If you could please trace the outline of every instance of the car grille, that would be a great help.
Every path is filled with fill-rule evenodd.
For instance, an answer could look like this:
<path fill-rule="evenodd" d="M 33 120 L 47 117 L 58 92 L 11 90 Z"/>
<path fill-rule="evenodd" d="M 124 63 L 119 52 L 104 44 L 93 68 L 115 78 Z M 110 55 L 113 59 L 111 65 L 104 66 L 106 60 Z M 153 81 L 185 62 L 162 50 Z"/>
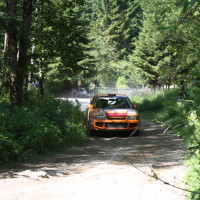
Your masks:
<path fill-rule="evenodd" d="M 103 123 L 102 122 L 98 122 L 97 121 L 96 126 L 101 127 L 103 127 Z"/>
<path fill-rule="evenodd" d="M 126 120 L 126 118 L 108 118 L 106 119 L 113 120 Z"/>
<path fill-rule="evenodd" d="M 130 125 L 130 128 L 137 127 L 137 123 L 130 123 L 129 127 Z"/>
<path fill-rule="evenodd" d="M 127 128 L 127 123 L 105 123 L 105 126 L 108 128 Z"/>

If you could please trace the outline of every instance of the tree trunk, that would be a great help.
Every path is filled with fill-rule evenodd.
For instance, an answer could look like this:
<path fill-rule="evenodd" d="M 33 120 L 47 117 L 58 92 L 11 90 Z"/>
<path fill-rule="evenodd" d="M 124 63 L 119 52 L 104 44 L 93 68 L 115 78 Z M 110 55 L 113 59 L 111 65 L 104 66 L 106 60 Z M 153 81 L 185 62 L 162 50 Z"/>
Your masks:
<path fill-rule="evenodd" d="M 17 77 L 17 36 L 16 17 L 16 9 L 17 5 L 16 0 L 6 0 L 7 11 L 8 15 L 8 22 L 7 31 L 5 37 L 5 44 L 4 49 L 5 57 L 5 64 L 9 70 L 10 90 L 10 99 L 12 103 L 16 104 L 18 98 Z"/>
<path fill-rule="evenodd" d="M 23 0 L 23 8 L 22 25 L 20 38 L 19 45 L 19 53 L 18 55 L 17 44 L 18 44 L 17 37 L 17 10 L 16 12 L 17 5 L 17 1 L 15 0 L 6 0 L 6 2 L 8 17 L 9 21 L 8 22 L 7 32 L 5 36 L 5 45 L 4 49 L 5 57 L 5 64 L 9 70 L 10 76 L 9 74 L 10 84 L 10 96 L 11 102 L 15 104 L 13 105 L 21 106 L 23 102 L 23 95 L 24 81 L 26 70 L 27 62 L 28 40 L 29 31 L 31 22 L 32 6 L 32 0 Z"/>
<path fill-rule="evenodd" d="M 39 84 L 41 97 L 44 97 L 44 86 L 43 88 L 44 80 L 44 75 L 43 68 L 43 64 L 42 62 L 39 70 Z"/>
<path fill-rule="evenodd" d="M 41 25 L 40 30 L 41 28 L 40 33 L 41 33 L 40 37 L 41 49 L 40 55 L 41 53 L 40 57 L 40 61 L 39 74 L 39 79 L 40 93 L 43 98 L 44 96 L 44 89 L 43 85 L 44 81 L 44 73 L 43 69 L 44 65 L 43 58 L 43 31 L 44 25 L 43 21 L 44 7 L 44 3 L 42 0 L 41 5 Z"/>
<path fill-rule="evenodd" d="M 17 104 L 20 105 L 24 104 L 23 103 L 23 96 L 24 90 L 25 80 L 27 69 L 27 56 L 28 52 L 29 36 L 30 27 L 31 23 L 32 5 L 32 0 L 24 0 L 23 3 L 23 17 L 22 15 L 23 25 L 21 31 L 19 47 L 19 57 L 17 69 L 18 81 L 18 87 L 19 89 L 18 94 L 19 92 L 18 98 L 19 96 Z"/>

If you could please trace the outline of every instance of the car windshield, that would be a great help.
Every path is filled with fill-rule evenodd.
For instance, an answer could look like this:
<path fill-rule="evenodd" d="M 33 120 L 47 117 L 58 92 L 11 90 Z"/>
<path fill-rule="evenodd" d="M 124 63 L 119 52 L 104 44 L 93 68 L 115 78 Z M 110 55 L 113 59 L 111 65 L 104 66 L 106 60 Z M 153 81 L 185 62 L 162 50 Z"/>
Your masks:
<path fill-rule="evenodd" d="M 131 104 L 128 100 L 127 98 L 123 97 L 98 97 L 96 100 L 95 105 L 94 103 L 94 108 L 132 108 Z"/>

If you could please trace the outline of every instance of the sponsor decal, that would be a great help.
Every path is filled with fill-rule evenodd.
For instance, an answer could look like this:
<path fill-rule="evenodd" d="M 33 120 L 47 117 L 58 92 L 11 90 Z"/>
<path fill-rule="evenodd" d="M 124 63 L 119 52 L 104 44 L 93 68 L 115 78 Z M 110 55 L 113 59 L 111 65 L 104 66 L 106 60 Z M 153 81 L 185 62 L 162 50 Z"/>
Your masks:
<path fill-rule="evenodd" d="M 110 117 L 126 117 L 127 115 L 127 111 L 126 110 L 123 110 L 119 111 L 106 111 L 107 116 Z"/>

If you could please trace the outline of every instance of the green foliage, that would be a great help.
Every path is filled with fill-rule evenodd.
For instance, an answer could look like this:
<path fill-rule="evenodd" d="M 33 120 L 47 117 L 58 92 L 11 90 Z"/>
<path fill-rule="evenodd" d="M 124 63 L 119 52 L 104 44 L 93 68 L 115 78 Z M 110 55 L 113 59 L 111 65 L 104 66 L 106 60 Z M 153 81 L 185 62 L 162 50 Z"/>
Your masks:
<path fill-rule="evenodd" d="M 200 183 L 199 179 L 200 171 L 200 164 L 199 162 L 200 158 L 199 153 L 196 153 L 197 154 L 188 160 L 190 161 L 186 162 L 186 164 L 188 166 L 187 170 L 187 174 L 186 181 L 187 182 L 189 186 L 190 184 L 189 188 L 191 190 L 200 193 Z M 199 200 L 200 196 L 200 194 L 192 193 L 187 194 L 189 195 L 188 199 L 197 200 Z"/>
<path fill-rule="evenodd" d="M 6 162 L 11 160 L 14 161 L 20 160 L 20 156 L 22 152 L 22 148 L 21 147 L 13 138 L 10 134 L 5 132 L 4 128 L 0 128 L 0 158 L 0 162 L 2 161 Z"/>
<path fill-rule="evenodd" d="M 122 88 L 126 89 L 129 88 L 127 79 L 124 77 L 119 77 L 117 81 L 116 86 L 118 88 Z"/>
<path fill-rule="evenodd" d="M 76 143 L 85 138 L 84 117 L 83 113 L 80 110 L 79 106 L 73 106 L 70 102 L 66 101 L 57 100 L 54 98 L 47 97 L 42 100 L 33 99 L 32 102 L 27 102 L 26 106 L 22 107 L 14 107 L 14 108 L 7 103 L 0 103 L 0 151 L 1 149 L 0 158 L 1 162 L 5 161 L 9 161 L 29 159 L 31 157 L 33 157 L 39 154 L 43 154 L 48 152 L 57 150 L 66 146 L 70 146 Z"/>
<path fill-rule="evenodd" d="M 188 169 L 186 179 L 186 183 L 191 191 L 199 192 L 199 194 L 193 193 L 189 193 L 190 198 L 188 199 L 193 199 L 198 200 L 200 197 L 200 183 L 199 179 L 200 173 L 200 151 L 199 153 L 200 145 L 200 108 L 195 106 L 195 104 L 193 101 L 183 100 L 180 104 L 179 106 L 171 106 L 170 111 L 176 113 L 172 119 L 165 121 L 167 127 L 168 126 L 176 133 L 177 133 L 183 137 L 187 146 L 187 151 L 188 153 L 187 158 L 188 160 L 186 164 L 188 165 Z M 169 119 L 169 115 L 166 117 Z"/>
<path fill-rule="evenodd" d="M 53 0 L 46 1 L 33 1 L 33 8 L 29 50 L 27 59 L 28 63 L 26 71 L 27 79 L 41 78 L 42 71 L 46 84 L 46 88 L 54 92 L 59 90 L 63 84 L 66 84 L 66 80 L 76 84 L 76 76 L 81 75 L 84 82 L 88 83 L 92 81 L 101 86 L 116 86 L 117 81 L 124 78 L 128 81 L 127 85 L 130 87 L 137 85 L 150 85 L 154 87 L 159 87 L 164 85 L 169 86 L 173 84 L 177 85 L 183 79 L 192 77 L 197 79 L 200 75 L 198 69 L 200 64 L 199 57 L 199 37 L 200 33 L 199 24 L 199 0 L 186 0 L 182 1 L 170 0 L 167 2 L 164 0 L 148 0 L 144 1 L 134 0 L 121 1 L 117 0 L 79 0 L 75 1 L 71 0 L 66 1 L 62 0 L 57 1 Z M 0 2 L 0 20 L 1 24 L 0 29 L 0 85 L 1 93 L 7 93 L 9 88 L 8 76 L 9 72 L 4 66 L 3 60 L 4 52 L 4 34 L 6 31 L 6 25 L 8 21 L 5 2 Z M 22 29 L 22 2 L 17 2 L 17 19 L 18 38 Z"/>
<path fill-rule="evenodd" d="M 70 82 L 76 82 L 76 76 L 81 75 L 85 82 L 95 81 L 95 85 L 105 86 L 130 87 L 150 85 L 155 88 L 168 87 L 174 85 L 179 88 L 172 91 L 160 92 L 151 95 L 134 97 L 133 100 L 144 117 L 164 124 L 166 128 L 171 130 L 184 138 L 188 149 L 188 170 L 187 182 L 192 186 L 188 188 L 195 191 L 200 191 L 198 178 L 199 174 L 200 114 L 200 61 L 199 57 L 200 51 L 200 17 L 200 0 L 168 0 L 147 0 L 143 1 L 137 0 L 120 1 L 116 0 L 49 0 L 47 1 L 33 1 L 33 8 L 31 30 L 29 37 L 30 43 L 27 60 L 26 76 L 22 77 L 23 73 L 19 73 L 22 85 L 25 79 L 41 78 L 45 80 L 44 89 L 55 94 L 63 84 Z M 0 157 L 1 161 L 19 160 L 52 150 L 58 149 L 62 146 L 70 145 L 85 137 L 83 125 L 84 117 L 79 106 L 74 106 L 69 101 L 63 102 L 50 96 L 45 96 L 42 100 L 38 90 L 31 88 L 26 88 L 27 84 L 23 85 L 25 92 L 24 106 L 13 108 L 9 103 L 9 69 L 5 67 L 4 36 L 10 19 L 6 9 L 6 1 L 1 1 L 0 6 L 0 141 Z M 19 1 L 13 2 L 17 4 L 16 28 L 18 40 L 23 30 L 22 18 L 23 8 L 23 3 Z M 191 194 L 189 199 L 200 199 L 199 195 Z"/>
<path fill-rule="evenodd" d="M 115 75 L 117 72 L 118 76 L 115 76 L 116 85 L 119 89 L 121 86 L 121 88 L 125 86 L 127 88 L 133 88 L 142 86 L 146 84 L 146 82 L 144 78 L 144 73 L 140 68 L 136 67 L 133 66 L 132 63 L 126 60 L 121 60 L 119 61 L 111 64 L 110 67 L 115 70 Z"/>
<path fill-rule="evenodd" d="M 62 83 L 67 80 L 74 81 L 75 77 L 82 71 L 82 69 L 79 64 L 86 56 L 85 51 L 86 50 L 85 46 L 88 42 L 87 30 L 84 23 L 86 23 L 82 17 L 82 11 L 83 1 L 71 1 L 60 0 L 58 1 L 51 0 L 49 1 L 40 1 L 35 5 L 35 9 L 33 13 L 33 17 L 32 30 L 31 35 L 33 39 L 31 44 L 33 48 L 31 53 L 32 63 L 30 66 L 30 71 L 37 77 L 36 73 L 38 74 L 40 68 L 43 68 L 44 75 L 49 87 L 52 91 L 52 85 L 56 85 L 57 90 L 61 87 Z M 40 31 L 37 31 L 39 27 Z"/>
<path fill-rule="evenodd" d="M 185 44 L 185 42 L 181 36 L 183 30 L 176 27 L 177 20 L 180 16 L 181 8 L 178 6 L 176 1 L 170 0 L 167 4 L 162 0 L 157 0 L 155 1 L 146 1 L 142 3 L 142 7 L 144 11 L 143 14 L 144 15 L 143 26 L 140 33 L 138 38 L 135 43 L 136 48 L 132 55 L 130 53 L 129 58 L 133 65 L 140 68 L 146 72 L 145 76 L 149 84 L 154 87 L 167 86 L 172 85 L 177 79 L 178 74 L 182 72 L 181 70 L 177 70 L 177 59 L 180 61 L 178 57 L 175 53 L 169 51 L 169 46 L 175 47 L 179 48 Z"/>
<path fill-rule="evenodd" d="M 185 95 L 180 95 L 180 89 L 178 89 L 168 92 L 163 96 L 160 94 L 151 95 L 143 98 L 136 99 L 136 103 L 140 111 L 145 113 L 141 115 L 147 119 L 162 123 L 166 128 L 184 138 L 187 149 L 186 163 L 188 167 L 186 178 L 186 183 L 187 189 L 194 192 L 188 193 L 188 199 L 193 199 L 198 200 L 200 197 L 200 183 L 199 179 L 200 173 L 200 151 L 199 153 L 200 145 L 200 111 L 199 102 L 200 104 L 199 81 L 188 81 L 187 85 L 185 85 Z"/>
<path fill-rule="evenodd" d="M 199 24 L 199 1 L 181 1 L 171 0 L 167 2 L 161 0 L 149 1 L 141 1 L 141 6 L 143 10 L 144 19 L 142 23 L 143 26 L 135 43 L 136 47 L 132 54 L 129 55 L 129 59 L 134 67 L 137 67 L 141 69 L 145 72 L 144 76 L 149 84 L 154 87 L 169 86 L 174 84 L 177 85 L 184 79 L 199 79 L 199 73 L 197 69 L 200 65 L 199 60 L 199 37 L 200 33 Z"/>
<path fill-rule="evenodd" d="M 166 106 L 166 99 L 175 99 L 176 96 L 174 94 L 171 90 L 168 90 L 164 91 L 158 91 L 145 94 L 144 94 L 137 96 L 133 97 L 132 100 L 137 106 L 138 104 L 138 108 L 140 112 L 149 112 L 147 111 L 155 112 L 159 111 L 165 108 Z"/>
<path fill-rule="evenodd" d="M 123 67 L 121 64 L 127 57 L 132 51 L 135 47 L 133 43 L 138 35 L 138 33 L 140 30 L 141 10 L 140 5 L 133 1 L 127 0 L 129 1 L 107 0 L 102 0 L 98 1 L 94 0 L 86 0 L 86 13 L 85 17 L 89 22 L 89 38 L 91 42 L 88 46 L 88 53 L 91 57 L 87 57 L 86 62 L 88 64 L 90 60 L 90 66 L 93 71 L 91 79 L 95 80 L 100 86 L 111 87 L 115 87 L 118 79 L 119 78 L 124 76 L 124 72 Z M 139 80 L 138 76 L 134 76 L 134 80 Z"/>

